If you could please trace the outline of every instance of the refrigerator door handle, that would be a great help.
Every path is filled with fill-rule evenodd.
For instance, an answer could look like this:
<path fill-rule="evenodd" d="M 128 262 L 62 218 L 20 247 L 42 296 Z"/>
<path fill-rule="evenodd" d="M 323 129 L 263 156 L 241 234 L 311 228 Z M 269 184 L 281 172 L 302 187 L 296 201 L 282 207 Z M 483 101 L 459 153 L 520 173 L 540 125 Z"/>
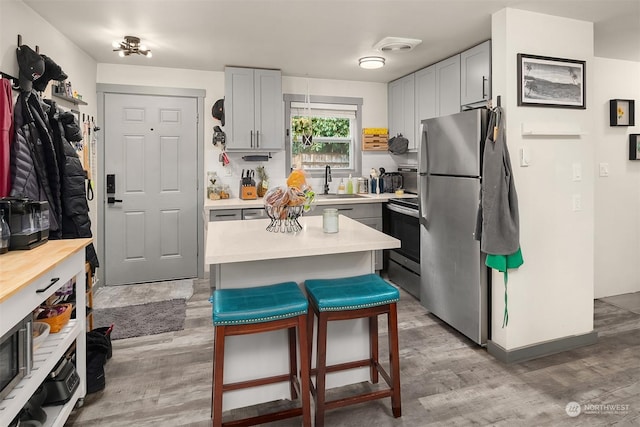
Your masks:
<path fill-rule="evenodd" d="M 420 123 L 420 129 L 421 139 L 419 148 L 418 165 L 418 184 L 417 188 L 419 196 L 419 218 L 420 224 L 428 228 L 427 208 L 428 194 L 428 155 L 427 132 L 424 123 Z"/>

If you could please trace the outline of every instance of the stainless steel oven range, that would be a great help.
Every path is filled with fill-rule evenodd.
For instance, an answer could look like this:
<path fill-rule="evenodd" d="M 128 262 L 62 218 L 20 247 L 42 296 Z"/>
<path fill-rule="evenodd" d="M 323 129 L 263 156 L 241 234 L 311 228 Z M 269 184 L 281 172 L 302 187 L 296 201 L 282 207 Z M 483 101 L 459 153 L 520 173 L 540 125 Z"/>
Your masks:
<path fill-rule="evenodd" d="M 417 193 L 417 169 L 413 167 L 399 167 L 398 171 L 403 177 L 405 198 L 391 198 L 386 205 L 384 220 L 384 232 L 396 238 L 401 241 L 401 247 L 387 252 L 386 266 L 388 278 L 419 300 L 420 296 L 420 240 L 419 209 Z M 406 197 L 412 195 L 416 197 Z"/>

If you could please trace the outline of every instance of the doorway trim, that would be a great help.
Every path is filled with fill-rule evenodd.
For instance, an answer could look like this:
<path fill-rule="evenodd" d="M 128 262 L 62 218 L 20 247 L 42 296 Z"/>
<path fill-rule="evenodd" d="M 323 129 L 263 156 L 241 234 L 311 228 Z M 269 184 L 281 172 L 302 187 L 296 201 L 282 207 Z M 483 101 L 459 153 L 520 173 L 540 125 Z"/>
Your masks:
<path fill-rule="evenodd" d="M 203 193 L 204 183 L 204 99 L 207 91 L 201 89 L 175 88 L 97 83 L 96 87 L 97 97 L 97 116 L 100 124 L 105 124 L 105 94 L 145 95 L 193 98 L 197 98 L 197 122 L 196 126 L 197 162 L 197 212 L 204 212 L 204 197 Z M 99 258 L 104 266 L 105 240 L 105 234 L 106 184 L 103 178 L 105 167 L 104 163 L 105 153 L 105 130 L 96 132 L 98 148 L 97 170 L 93 181 L 97 202 L 97 241 L 96 248 Z M 198 278 L 204 278 L 204 215 L 198 215 L 197 228 L 197 268 Z M 98 277 L 98 286 L 106 285 L 104 268 L 97 269 Z"/>

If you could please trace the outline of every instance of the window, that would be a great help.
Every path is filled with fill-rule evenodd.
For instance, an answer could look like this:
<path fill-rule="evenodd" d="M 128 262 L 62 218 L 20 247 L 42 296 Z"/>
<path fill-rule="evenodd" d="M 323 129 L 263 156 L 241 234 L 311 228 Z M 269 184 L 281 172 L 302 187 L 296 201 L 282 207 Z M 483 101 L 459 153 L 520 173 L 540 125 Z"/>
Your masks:
<path fill-rule="evenodd" d="M 325 166 L 329 165 L 336 176 L 360 175 L 360 156 L 358 155 L 360 147 L 361 122 L 360 113 L 362 102 L 360 98 L 319 97 L 312 96 L 309 103 L 305 102 L 303 95 L 285 95 L 285 107 L 287 159 L 287 173 L 291 168 L 298 167 L 303 168 L 309 175 L 318 177 L 324 174 Z M 311 141 L 305 137 L 311 132 Z"/>

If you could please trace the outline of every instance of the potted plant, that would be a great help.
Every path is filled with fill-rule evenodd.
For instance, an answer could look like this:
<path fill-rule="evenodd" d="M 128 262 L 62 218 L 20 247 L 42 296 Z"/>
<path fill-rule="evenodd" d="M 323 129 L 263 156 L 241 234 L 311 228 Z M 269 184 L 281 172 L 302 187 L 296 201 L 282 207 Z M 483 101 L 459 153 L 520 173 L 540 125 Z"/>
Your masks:
<path fill-rule="evenodd" d="M 300 137 L 304 146 L 311 145 L 312 141 L 312 119 L 309 117 L 301 116 L 299 117 L 294 117 L 292 120 L 292 129 L 294 138 L 294 142 L 298 142 Z"/>

